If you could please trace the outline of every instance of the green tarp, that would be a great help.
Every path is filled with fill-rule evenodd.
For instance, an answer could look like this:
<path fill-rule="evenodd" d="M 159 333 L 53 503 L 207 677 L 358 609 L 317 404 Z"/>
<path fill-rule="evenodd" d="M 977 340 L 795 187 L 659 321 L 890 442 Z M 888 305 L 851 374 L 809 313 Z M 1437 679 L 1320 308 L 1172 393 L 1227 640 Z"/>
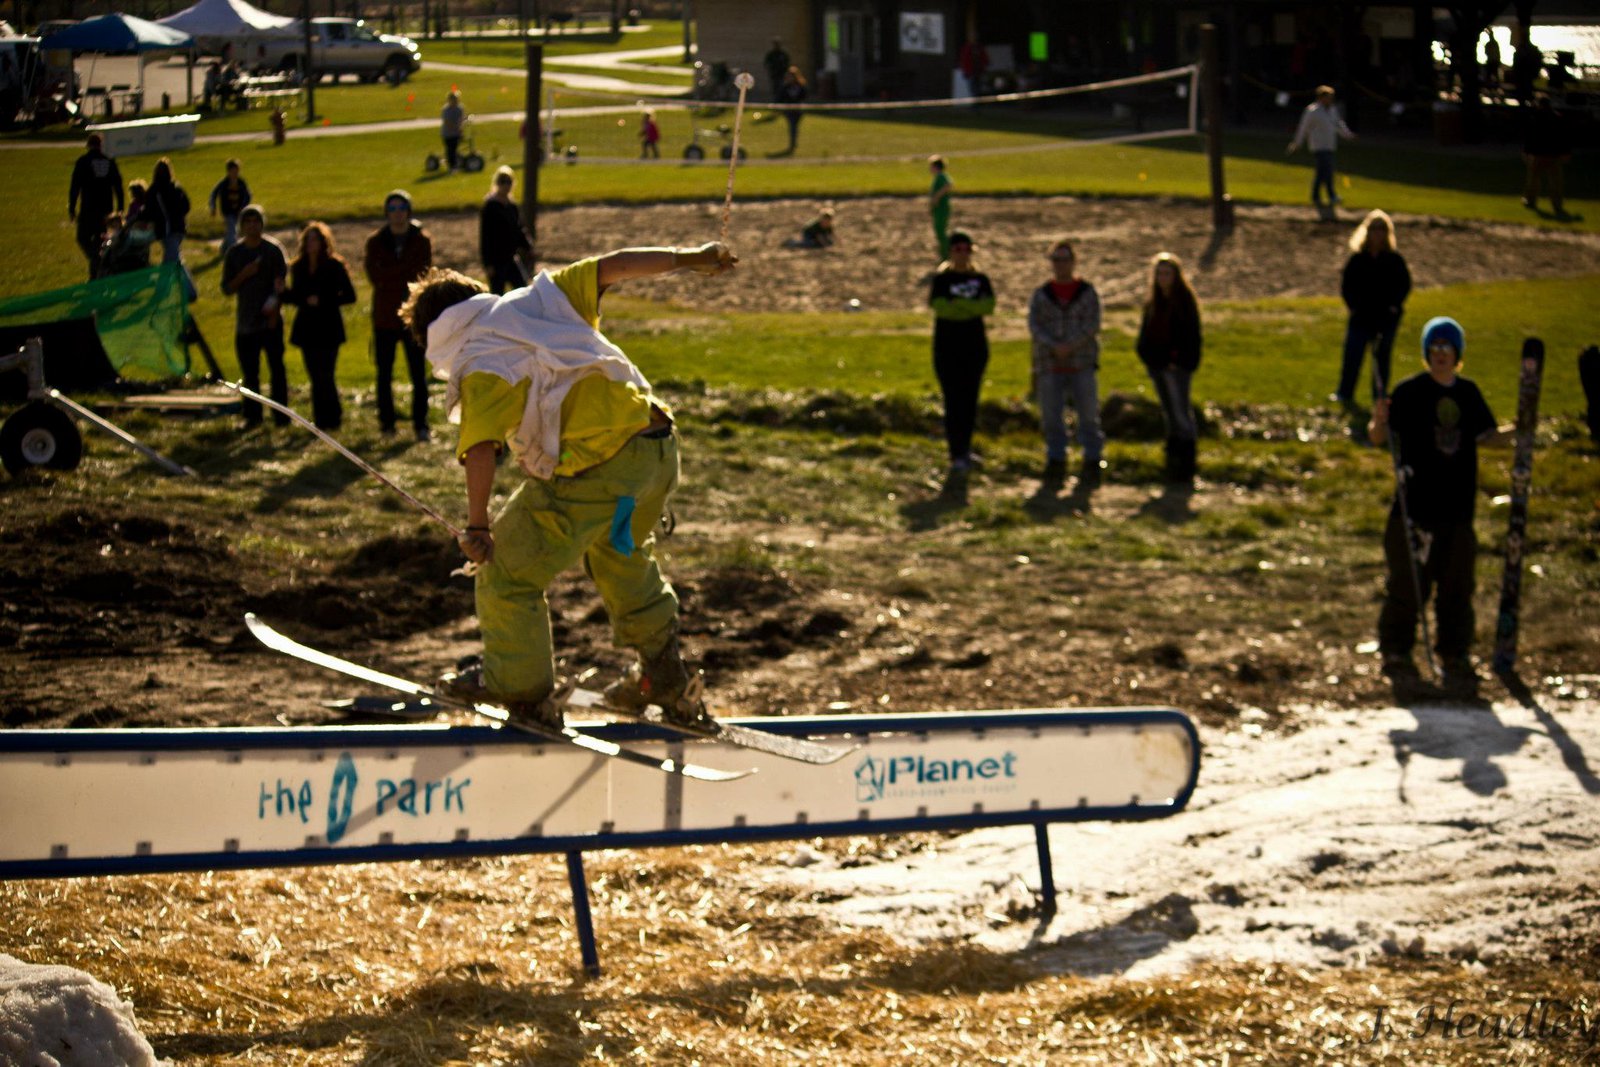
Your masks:
<path fill-rule="evenodd" d="M 119 373 L 134 367 L 156 377 L 182 376 L 189 368 L 188 352 L 180 340 L 186 315 L 184 288 L 177 264 L 165 264 L 119 274 L 66 288 L 0 301 L 0 328 L 92 318 L 109 361 Z"/>

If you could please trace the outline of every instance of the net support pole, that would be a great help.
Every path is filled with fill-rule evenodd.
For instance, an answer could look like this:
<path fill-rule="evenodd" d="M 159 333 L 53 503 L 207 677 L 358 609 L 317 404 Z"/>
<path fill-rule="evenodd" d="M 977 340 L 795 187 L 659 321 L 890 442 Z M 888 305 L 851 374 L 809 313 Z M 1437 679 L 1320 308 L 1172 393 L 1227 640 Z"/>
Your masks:
<path fill-rule="evenodd" d="M 1224 168 L 1222 99 L 1221 92 L 1221 73 L 1215 24 L 1207 23 L 1200 27 L 1200 36 L 1202 61 L 1202 86 L 1214 229 L 1218 231 L 1232 230 L 1234 222 L 1233 205 L 1226 191 Z"/>
<path fill-rule="evenodd" d="M 537 215 L 539 164 L 542 141 L 540 106 L 542 91 L 542 44 L 526 44 L 527 77 L 526 82 L 523 151 L 524 178 L 521 210 L 524 224 L 533 243 L 533 257 L 538 258 L 538 236 Z"/>

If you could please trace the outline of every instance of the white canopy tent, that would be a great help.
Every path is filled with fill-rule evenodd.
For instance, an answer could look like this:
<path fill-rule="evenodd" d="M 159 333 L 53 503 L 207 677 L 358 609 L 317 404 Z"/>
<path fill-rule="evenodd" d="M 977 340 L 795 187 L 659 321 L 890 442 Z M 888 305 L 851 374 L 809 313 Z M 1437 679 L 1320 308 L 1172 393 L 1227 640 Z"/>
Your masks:
<path fill-rule="evenodd" d="M 227 42 L 241 36 L 278 35 L 293 36 L 300 33 L 297 20 L 263 11 L 252 6 L 244 0 L 200 0 L 196 4 L 166 18 L 157 20 L 159 24 L 192 35 L 204 52 L 218 51 Z"/>

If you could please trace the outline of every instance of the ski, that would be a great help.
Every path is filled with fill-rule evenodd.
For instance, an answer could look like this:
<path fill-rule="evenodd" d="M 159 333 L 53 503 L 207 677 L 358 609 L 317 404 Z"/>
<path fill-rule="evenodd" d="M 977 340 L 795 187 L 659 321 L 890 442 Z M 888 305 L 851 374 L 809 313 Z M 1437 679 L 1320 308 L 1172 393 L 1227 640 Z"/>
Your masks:
<path fill-rule="evenodd" d="M 1544 357 L 1543 341 L 1537 338 L 1527 338 L 1522 349 L 1514 450 L 1510 482 L 1510 515 L 1505 547 L 1505 562 L 1492 663 L 1494 671 L 1502 676 L 1512 674 L 1515 668 L 1520 610 L 1520 601 L 1531 476 Z"/>
<path fill-rule="evenodd" d="M 727 743 L 743 748 L 815 765 L 829 765 L 859 749 L 858 743 L 835 747 L 804 739 L 728 723 L 711 716 L 705 729 L 665 720 L 658 711 L 645 716 L 601 704 L 601 708 L 620 715 L 630 715 L 656 726 L 684 735 Z"/>
<path fill-rule="evenodd" d="M 663 772 L 701 781 L 722 782 L 737 780 L 748 775 L 750 771 L 725 771 L 648 754 L 565 727 L 559 730 L 547 730 L 532 724 L 512 721 L 505 709 L 489 704 L 471 704 L 449 700 L 428 686 L 382 672 L 314 649 L 282 634 L 250 612 L 245 618 L 251 633 L 267 647 L 310 663 L 438 704 L 470 712 L 547 742 L 569 744 L 603 756 L 653 768 Z"/>

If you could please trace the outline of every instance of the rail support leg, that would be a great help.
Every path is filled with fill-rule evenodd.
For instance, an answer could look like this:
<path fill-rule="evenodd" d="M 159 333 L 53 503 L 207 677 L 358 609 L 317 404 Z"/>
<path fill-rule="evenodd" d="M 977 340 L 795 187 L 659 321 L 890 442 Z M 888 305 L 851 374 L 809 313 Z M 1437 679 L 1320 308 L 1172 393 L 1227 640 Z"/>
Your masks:
<path fill-rule="evenodd" d="M 1056 915 L 1056 888 L 1053 875 L 1053 866 L 1048 837 L 1048 824 L 1038 822 L 1035 826 L 1036 843 L 1038 852 L 1040 876 L 1041 914 L 1047 918 Z"/>
<path fill-rule="evenodd" d="M 601 972 L 591 913 L 589 897 L 581 852 L 574 851 L 565 853 L 574 906 L 576 928 L 579 939 L 584 969 L 590 977 L 598 977 Z"/>

